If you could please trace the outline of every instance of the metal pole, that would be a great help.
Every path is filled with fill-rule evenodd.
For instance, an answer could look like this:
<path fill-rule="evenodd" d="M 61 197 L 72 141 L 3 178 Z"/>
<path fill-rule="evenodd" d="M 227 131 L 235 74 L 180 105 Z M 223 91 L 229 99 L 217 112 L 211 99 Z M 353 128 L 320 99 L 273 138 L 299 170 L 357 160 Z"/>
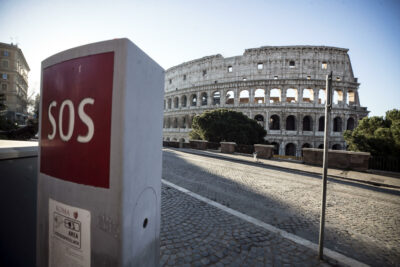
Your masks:
<path fill-rule="evenodd" d="M 326 199 L 327 176 L 328 160 L 329 138 L 330 126 L 329 128 L 330 122 L 330 114 L 332 107 L 332 71 L 326 78 L 326 92 L 325 115 L 324 144 L 323 161 L 323 165 L 322 186 L 323 184 L 322 193 L 322 200 L 320 222 L 319 245 L 319 259 L 322 260 L 323 258 L 323 251 L 324 231 L 325 221 Z"/>

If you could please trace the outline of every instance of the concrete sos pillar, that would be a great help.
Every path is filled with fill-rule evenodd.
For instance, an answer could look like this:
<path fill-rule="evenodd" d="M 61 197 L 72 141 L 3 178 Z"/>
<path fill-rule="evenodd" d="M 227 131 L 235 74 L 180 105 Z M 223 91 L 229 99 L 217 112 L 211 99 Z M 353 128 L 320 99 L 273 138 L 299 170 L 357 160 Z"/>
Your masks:
<path fill-rule="evenodd" d="M 158 266 L 159 256 L 162 146 L 162 110 L 164 79 L 164 70 L 155 62 L 128 39 L 117 39 L 87 45 L 71 49 L 52 56 L 42 62 L 39 169 L 38 179 L 37 216 L 37 266 Z"/>

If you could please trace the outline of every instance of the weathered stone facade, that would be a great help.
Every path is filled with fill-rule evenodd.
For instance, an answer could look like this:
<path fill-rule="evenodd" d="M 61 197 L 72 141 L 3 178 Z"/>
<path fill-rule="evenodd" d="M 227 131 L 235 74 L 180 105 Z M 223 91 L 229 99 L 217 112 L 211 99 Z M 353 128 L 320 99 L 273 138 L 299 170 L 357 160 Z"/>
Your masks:
<path fill-rule="evenodd" d="M 242 112 L 249 117 L 257 120 L 267 131 L 266 139 L 276 146 L 275 154 L 300 156 L 302 147 L 319 148 L 323 143 L 324 111 L 326 75 L 333 70 L 333 78 L 334 102 L 331 116 L 330 135 L 330 148 L 337 149 L 345 149 L 343 130 L 352 129 L 357 125 L 357 121 L 368 114 L 367 108 L 360 106 L 358 94 L 359 84 L 354 76 L 347 49 L 322 46 L 267 46 L 253 49 L 246 49 L 242 56 L 225 58 L 220 55 L 210 56 L 184 63 L 166 70 L 165 80 L 164 119 L 163 140 L 178 140 L 187 142 L 193 117 L 207 110 L 218 108 L 227 108 Z"/>

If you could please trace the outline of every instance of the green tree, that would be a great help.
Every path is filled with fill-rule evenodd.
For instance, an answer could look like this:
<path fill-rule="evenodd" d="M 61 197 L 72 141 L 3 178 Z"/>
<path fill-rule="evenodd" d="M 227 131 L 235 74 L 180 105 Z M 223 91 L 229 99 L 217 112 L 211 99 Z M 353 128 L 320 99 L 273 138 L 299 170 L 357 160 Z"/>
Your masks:
<path fill-rule="evenodd" d="M 194 117 L 192 125 L 192 131 L 190 134 L 190 139 L 197 139 L 206 140 L 212 142 L 217 142 L 226 141 L 235 142 L 239 144 L 246 144 L 251 145 L 257 143 L 265 143 L 264 139 L 266 132 L 261 125 L 259 125 L 256 121 L 249 118 L 245 115 L 243 113 L 225 109 L 217 109 L 215 110 L 207 111 L 200 115 Z"/>
<path fill-rule="evenodd" d="M 373 156 L 390 157 L 396 157 L 400 156 L 400 110 L 394 109 L 386 112 L 385 118 L 376 116 L 370 118 L 366 117 L 361 120 L 356 128 L 352 131 L 347 131 L 344 133 L 344 137 L 349 146 L 349 150 L 370 152 Z"/>

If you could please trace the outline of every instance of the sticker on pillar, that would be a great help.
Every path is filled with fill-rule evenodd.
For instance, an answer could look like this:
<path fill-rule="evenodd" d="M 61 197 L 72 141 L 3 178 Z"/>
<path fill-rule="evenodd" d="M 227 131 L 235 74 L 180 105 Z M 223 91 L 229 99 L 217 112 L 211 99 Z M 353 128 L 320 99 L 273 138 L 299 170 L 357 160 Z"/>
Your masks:
<path fill-rule="evenodd" d="M 76 183 L 98 187 L 109 188 L 109 172 L 112 100 L 114 63 L 114 52 L 108 52 L 69 60 L 47 67 L 43 71 L 41 123 L 40 172 L 53 177 Z"/>
<path fill-rule="evenodd" d="M 91 216 L 89 211 L 64 204 L 49 198 L 49 266 L 76 266 L 83 267 L 90 266 L 90 251 L 91 247 L 90 240 L 90 226 Z"/>

